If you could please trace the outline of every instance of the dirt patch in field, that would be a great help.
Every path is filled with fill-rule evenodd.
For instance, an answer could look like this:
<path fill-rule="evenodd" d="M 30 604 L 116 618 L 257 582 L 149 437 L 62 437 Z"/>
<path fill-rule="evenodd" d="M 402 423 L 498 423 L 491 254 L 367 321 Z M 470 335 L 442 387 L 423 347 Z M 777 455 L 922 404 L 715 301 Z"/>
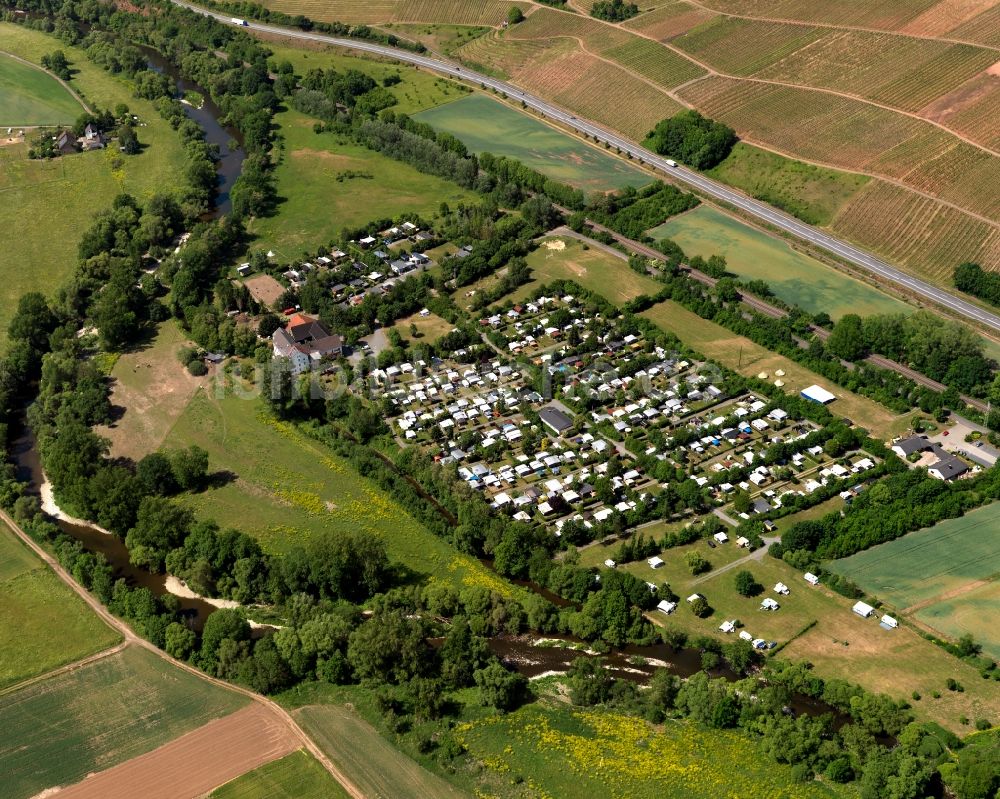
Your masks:
<path fill-rule="evenodd" d="M 269 275 L 258 275 L 244 281 L 244 282 L 253 299 L 265 306 L 270 307 L 281 297 L 285 289 L 277 280 Z"/>
<path fill-rule="evenodd" d="M 900 29 L 900 33 L 913 34 L 925 36 L 940 36 L 945 34 L 976 16 L 994 5 L 994 0 L 940 0 Z"/>
<path fill-rule="evenodd" d="M 314 159 L 323 163 L 324 165 L 342 167 L 355 165 L 359 163 L 358 159 L 324 150 L 317 150 L 304 148 L 291 151 L 290 156 L 294 159 L 300 160 L 309 159 Z"/>
<path fill-rule="evenodd" d="M 139 794 L 145 799 L 179 799 L 198 797 L 247 772 L 299 749 L 300 742 L 287 725 L 275 712 L 256 701 L 251 706 L 218 720 L 213 721 L 150 752 L 107 770 L 90 776 L 83 781 L 53 794 L 56 799 L 132 799 Z"/>
<path fill-rule="evenodd" d="M 110 426 L 98 428 L 97 432 L 111 441 L 111 455 L 136 460 L 157 449 L 196 391 L 208 382 L 211 377 L 194 377 L 177 358 L 177 351 L 186 343 L 184 337 L 172 322 L 162 327 L 153 343 L 145 349 L 121 356 L 112 372 L 112 387 L 110 401 L 121 417 Z"/>
<path fill-rule="evenodd" d="M 1000 89 L 1000 61 L 985 71 L 969 79 L 952 91 L 935 100 L 920 110 L 920 115 L 930 120 L 944 124 L 948 118 L 957 113 L 972 107 Z"/>
<path fill-rule="evenodd" d="M 562 240 L 557 239 L 555 240 L 544 241 L 544 246 L 550 250 L 566 250 L 566 243 Z"/>

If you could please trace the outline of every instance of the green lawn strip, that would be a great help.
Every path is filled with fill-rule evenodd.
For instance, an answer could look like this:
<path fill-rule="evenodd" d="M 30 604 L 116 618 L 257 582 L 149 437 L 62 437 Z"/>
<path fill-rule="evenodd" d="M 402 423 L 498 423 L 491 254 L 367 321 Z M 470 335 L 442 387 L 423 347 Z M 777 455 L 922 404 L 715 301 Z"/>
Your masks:
<path fill-rule="evenodd" d="M 8 23 L 0 23 L 0 48 L 37 64 L 43 54 L 62 48 L 76 73 L 69 84 L 91 104 L 113 109 L 117 103 L 125 103 L 144 123 L 136 130 L 145 150 L 137 156 L 121 157 L 111 149 L 62 157 L 50 162 L 28 161 L 26 144 L 0 148 L 0 351 L 6 347 L 6 329 L 21 294 L 34 289 L 50 294 L 65 282 L 75 266 L 79 239 L 92 222 L 94 211 L 107 207 L 122 189 L 143 199 L 155 192 L 171 191 L 183 185 L 184 153 L 176 133 L 157 114 L 151 102 L 134 98 L 130 86 L 88 61 L 84 52 L 43 33 Z"/>
<path fill-rule="evenodd" d="M 313 133 L 314 120 L 295 111 L 286 111 L 275 116 L 283 138 L 283 154 L 275 172 L 278 196 L 282 198 L 273 217 L 254 220 L 250 227 L 259 247 L 276 251 L 280 257 L 292 259 L 305 250 L 312 251 L 338 236 L 342 230 L 379 218 L 404 216 L 409 213 L 432 217 L 444 201 L 452 205 L 473 201 L 476 195 L 446 180 L 419 172 L 415 168 L 367 149 L 333 133 Z"/>
<path fill-rule="evenodd" d="M 395 748 L 371 725 L 348 706 L 315 705 L 301 708 L 294 713 L 296 719 L 328 757 L 368 796 L 403 797 L 410 799 L 460 799 L 467 796 Z"/>
<path fill-rule="evenodd" d="M 108 648 L 121 640 L 120 635 L 108 626 L 67 586 L 4 527 L 0 534 L 0 668 L 0 689 L 10 686 Z"/>
<path fill-rule="evenodd" d="M 730 270 L 745 280 L 758 279 L 768 283 L 776 296 L 811 313 L 825 312 L 835 319 L 849 312 L 864 316 L 881 313 L 910 313 L 913 308 L 792 248 L 789 244 L 769 234 L 745 224 L 714 207 L 703 205 L 672 219 L 649 232 L 656 239 L 669 238 L 675 241 L 688 256 L 708 257 L 715 254 L 725 256 Z"/>
<path fill-rule="evenodd" d="M 627 796 L 631 799 L 730 799 L 734 797 L 770 797 L 793 796 L 798 798 L 856 796 L 853 788 L 817 783 L 795 783 L 790 766 L 780 765 L 767 757 L 754 740 L 741 733 L 725 730 L 709 730 L 688 722 L 671 722 L 655 727 L 643 720 L 606 710 L 576 709 L 562 703 L 543 701 L 524 707 L 513 713 L 458 726 L 457 733 L 469 752 L 506 784 L 523 782 L 534 795 L 559 797 L 582 796 Z"/>
<path fill-rule="evenodd" d="M 132 646 L 113 656 L 0 697 L 0 771 L 3 775 L 4 797 L 25 799 L 54 786 L 71 784 L 84 778 L 88 773 L 103 770 L 153 749 L 216 718 L 229 714 L 250 702 L 247 697 L 217 687 L 178 668 L 142 648 Z"/>
<path fill-rule="evenodd" d="M 0 126 L 41 125 L 65 124 L 71 122 L 84 111 L 79 102 L 51 75 L 17 60 L 0 51 Z M 5 43 L 0 39 L 0 48 Z"/>
<path fill-rule="evenodd" d="M 707 172 L 709 176 L 740 189 L 755 197 L 785 210 L 814 225 L 828 225 L 853 196 L 870 181 L 870 177 L 804 163 L 739 141 L 725 160 Z"/>
<path fill-rule="evenodd" d="M 302 749 L 247 773 L 212 792 L 208 799 L 345 799 L 350 795 L 317 760 Z"/>
<path fill-rule="evenodd" d="M 283 552 L 296 545 L 303 545 L 328 531 L 366 531 L 384 540 L 389 556 L 421 574 L 462 586 L 479 584 L 508 595 L 518 590 L 473 558 L 459 552 L 425 528 L 372 482 L 360 476 L 348 463 L 286 423 L 279 423 L 267 416 L 262 401 L 230 396 L 219 401 L 198 392 L 167 438 L 167 448 L 198 444 L 209 452 L 211 470 L 227 472 L 233 477 L 227 484 L 184 499 L 203 516 L 256 537 L 268 552 Z"/>
<path fill-rule="evenodd" d="M 553 179 L 575 186 L 586 191 L 605 191 L 631 186 L 643 186 L 653 181 L 649 175 L 540 121 L 483 94 L 473 94 L 457 101 L 417 114 L 415 118 L 456 136 L 472 151 L 512 157 Z"/>

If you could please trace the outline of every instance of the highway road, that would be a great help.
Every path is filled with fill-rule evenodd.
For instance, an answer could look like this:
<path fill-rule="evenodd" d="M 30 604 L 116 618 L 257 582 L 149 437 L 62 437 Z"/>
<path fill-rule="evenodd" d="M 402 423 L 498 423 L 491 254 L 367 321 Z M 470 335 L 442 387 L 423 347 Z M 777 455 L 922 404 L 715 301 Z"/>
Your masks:
<path fill-rule="evenodd" d="M 955 314 L 1000 332 L 1000 317 L 952 294 L 895 268 L 863 250 L 683 166 L 671 167 L 664 158 L 619 135 L 568 112 L 507 82 L 477 72 L 443 59 L 364 41 L 332 36 L 246 20 L 245 28 L 297 39 L 308 40 L 375 54 L 413 64 L 453 78 L 465 80 L 502 92 L 544 115 L 609 144 L 634 158 L 640 159 L 671 178 L 696 188 L 714 198 L 731 204 L 761 220 L 833 254 L 887 282 L 895 284 L 909 292 L 948 309 Z M 232 16 L 209 10 L 183 0 L 172 0 L 175 4 L 231 24 Z"/>

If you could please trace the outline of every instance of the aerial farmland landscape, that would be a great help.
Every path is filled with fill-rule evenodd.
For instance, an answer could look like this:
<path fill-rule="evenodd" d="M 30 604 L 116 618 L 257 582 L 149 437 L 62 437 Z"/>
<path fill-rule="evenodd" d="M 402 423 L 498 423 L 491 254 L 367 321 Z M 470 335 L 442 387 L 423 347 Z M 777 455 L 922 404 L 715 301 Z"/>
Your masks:
<path fill-rule="evenodd" d="M 5 799 L 662 799 L 999 799 L 1000 784 L 1000 4 L 994 0 L 248 0 L 0 0 L 0 432 L 0 798 Z"/>

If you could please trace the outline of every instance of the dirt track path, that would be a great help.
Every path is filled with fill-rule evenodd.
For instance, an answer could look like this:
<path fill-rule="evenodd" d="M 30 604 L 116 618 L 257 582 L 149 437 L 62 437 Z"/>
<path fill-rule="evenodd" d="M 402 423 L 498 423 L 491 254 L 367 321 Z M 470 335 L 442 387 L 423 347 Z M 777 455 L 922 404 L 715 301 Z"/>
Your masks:
<path fill-rule="evenodd" d="M 928 599 L 923 600 L 900 611 L 901 615 L 908 616 L 931 605 L 944 601 L 956 598 L 993 582 L 993 578 L 987 578 L 970 582 L 949 591 L 944 592 Z"/>
<path fill-rule="evenodd" d="M 195 668 L 173 658 L 149 642 L 135 634 L 129 626 L 114 616 L 93 596 L 85 589 L 46 551 L 35 542 L 6 512 L 0 510 L 0 519 L 78 595 L 105 622 L 124 636 L 125 641 L 121 646 L 134 645 L 144 648 L 175 666 L 219 687 L 242 694 L 250 698 L 259 706 L 268 710 L 273 717 L 287 728 L 292 736 L 330 772 L 353 799 L 367 799 L 364 793 L 346 776 L 332 762 L 306 734 L 286 710 L 271 700 L 250 690 L 207 675 Z"/>
<path fill-rule="evenodd" d="M 119 653 L 128 646 L 128 641 L 124 641 L 119 644 L 63 666 L 9 686 L 0 691 L 0 696 L 11 694 L 36 683 L 73 671 Z"/>

